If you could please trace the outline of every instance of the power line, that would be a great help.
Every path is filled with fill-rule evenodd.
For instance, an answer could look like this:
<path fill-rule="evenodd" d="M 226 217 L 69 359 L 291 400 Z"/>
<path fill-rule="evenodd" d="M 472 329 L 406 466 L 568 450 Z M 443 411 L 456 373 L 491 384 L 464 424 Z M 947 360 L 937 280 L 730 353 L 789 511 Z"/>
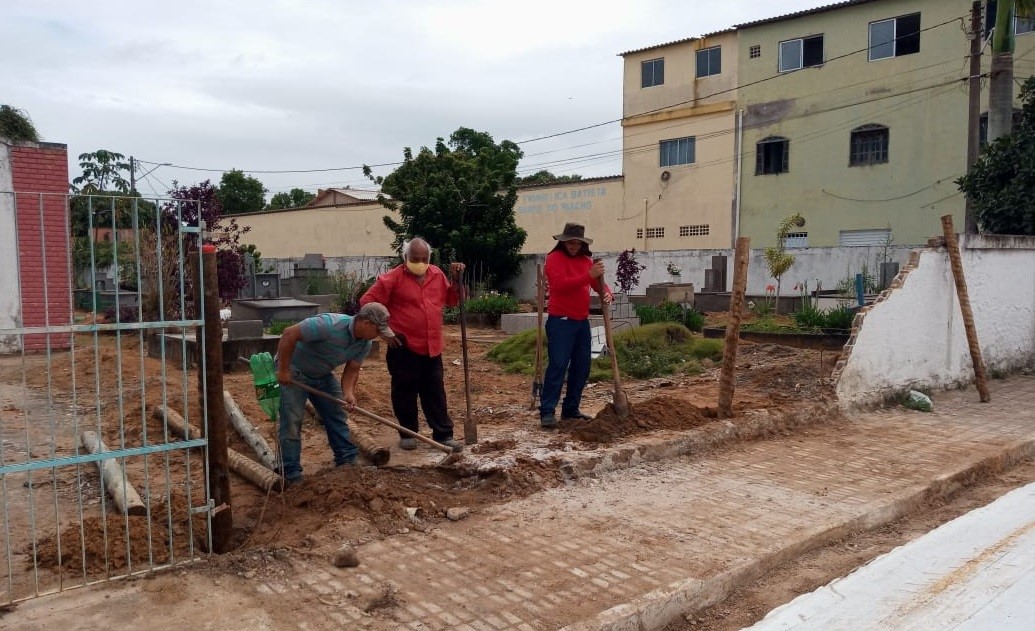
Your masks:
<path fill-rule="evenodd" d="M 739 85 L 712 93 L 639 113 L 637 117 L 660 112 L 763 83 L 781 77 L 791 75 L 806 68 L 802 68 L 787 72 L 782 72 L 754 81 Z M 330 172 L 360 170 L 367 166 L 372 168 L 377 167 L 400 166 L 402 161 L 365 165 L 308 169 L 289 169 L 267 170 L 239 169 L 249 174 L 281 174 Z M 623 117 L 572 129 L 516 142 L 519 146 L 588 130 L 623 121 Z M 928 27 L 913 33 L 897 36 L 896 40 L 917 35 L 962 20 L 964 15 Z M 169 167 L 192 171 L 225 173 L 231 169 L 222 169 L 195 167 L 173 164 Z M 826 59 L 825 64 L 869 51 L 870 46 Z M 138 159 L 142 163 L 157 165 L 162 163 Z"/>

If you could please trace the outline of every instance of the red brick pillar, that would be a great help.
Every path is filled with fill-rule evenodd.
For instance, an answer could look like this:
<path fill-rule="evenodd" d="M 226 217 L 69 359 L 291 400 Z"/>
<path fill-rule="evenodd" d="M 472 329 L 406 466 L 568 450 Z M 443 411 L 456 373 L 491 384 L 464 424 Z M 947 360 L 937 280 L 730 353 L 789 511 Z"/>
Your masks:
<path fill-rule="evenodd" d="M 10 146 L 12 181 L 15 194 L 22 327 L 70 325 L 72 281 L 69 268 L 70 246 L 67 199 L 68 181 L 67 145 L 50 143 L 20 143 Z M 47 334 L 33 334 L 25 337 L 24 344 L 26 352 L 41 351 L 47 349 Z M 70 348 L 69 334 L 53 334 L 49 340 L 51 350 Z"/>

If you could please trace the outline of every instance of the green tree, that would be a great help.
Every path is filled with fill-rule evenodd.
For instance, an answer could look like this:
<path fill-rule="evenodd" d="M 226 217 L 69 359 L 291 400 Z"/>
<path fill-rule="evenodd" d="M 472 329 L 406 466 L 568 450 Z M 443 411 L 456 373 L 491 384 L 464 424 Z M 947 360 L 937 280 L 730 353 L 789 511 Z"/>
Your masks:
<path fill-rule="evenodd" d="M 234 169 L 223 174 L 217 193 L 218 198 L 222 208 L 222 213 L 228 215 L 237 214 L 262 210 L 265 206 L 265 194 L 267 190 L 259 180 L 245 174 L 239 170 Z"/>
<path fill-rule="evenodd" d="M 969 174 L 957 180 L 960 189 L 966 194 L 974 209 L 981 231 L 996 234 L 1035 235 L 1035 151 L 1035 77 L 1029 77 L 1022 86 L 1020 94 L 1023 103 L 1020 121 L 1013 131 L 1002 136 L 986 148 L 973 167 Z"/>
<path fill-rule="evenodd" d="M 774 247 L 769 247 L 764 250 L 764 259 L 770 274 L 777 282 L 774 311 L 779 314 L 779 302 L 782 276 L 792 267 L 795 261 L 795 256 L 786 252 L 786 238 L 792 227 L 800 227 L 805 224 L 805 220 L 798 212 L 783 219 L 780 224 L 776 234 L 778 244 Z"/>
<path fill-rule="evenodd" d="M 280 192 L 273 195 L 270 201 L 268 208 L 272 210 L 303 207 L 315 198 L 315 194 L 299 188 L 293 188 L 288 192 Z"/>
<path fill-rule="evenodd" d="M 122 228 L 134 228 L 134 218 L 139 227 L 150 227 L 155 219 L 156 207 L 153 203 L 142 200 L 136 191 L 130 191 L 129 173 L 130 165 L 123 154 L 103 149 L 92 152 L 80 154 L 78 158 L 82 174 L 74 179 L 69 187 L 73 195 L 70 199 L 70 226 L 73 237 L 88 237 L 91 228 L 117 227 Z"/>
<path fill-rule="evenodd" d="M 560 184 L 580 181 L 583 177 L 577 174 L 557 176 L 547 170 L 541 170 L 531 175 L 517 178 L 517 185 L 522 186 L 543 185 Z"/>
<path fill-rule="evenodd" d="M 0 138 L 5 138 L 9 140 L 17 142 L 24 141 L 30 141 L 37 142 L 39 139 L 37 131 L 27 113 L 21 110 L 5 104 L 0 106 Z"/>
<path fill-rule="evenodd" d="M 1010 132 L 1012 127 L 1013 107 L 1013 84 L 1014 80 L 1013 55 L 1015 48 L 1015 15 L 1030 16 L 1035 15 L 1035 0 L 1001 0 L 995 3 L 995 26 L 991 44 L 992 58 L 989 79 L 989 107 L 987 140 L 990 144 L 999 137 Z"/>
<path fill-rule="evenodd" d="M 439 264 L 460 261 L 484 270 L 484 281 L 487 286 L 499 288 L 518 273 L 520 265 L 520 250 L 527 236 L 526 232 L 517 226 L 514 213 L 516 199 L 517 165 L 523 154 L 515 143 L 506 139 L 497 144 L 488 133 L 461 127 L 450 136 L 448 143 L 439 137 L 433 150 L 423 146 L 415 156 L 410 148 L 404 148 L 404 162 L 387 177 L 372 177 L 370 167 L 364 166 L 364 172 L 381 190 L 378 200 L 383 206 L 399 213 L 400 221 L 386 215 L 383 222 L 395 235 L 392 247 L 399 248 L 404 241 L 414 236 L 425 237 L 437 251 Z"/>

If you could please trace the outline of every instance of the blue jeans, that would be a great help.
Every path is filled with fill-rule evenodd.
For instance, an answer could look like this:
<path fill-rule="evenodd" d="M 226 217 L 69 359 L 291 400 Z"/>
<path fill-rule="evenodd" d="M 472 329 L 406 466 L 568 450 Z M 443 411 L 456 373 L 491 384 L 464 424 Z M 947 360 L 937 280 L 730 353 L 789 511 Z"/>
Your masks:
<path fill-rule="evenodd" d="M 548 361 L 541 396 L 540 415 L 553 414 L 559 401 L 566 371 L 567 373 L 567 389 L 562 404 L 562 417 L 579 414 L 582 395 L 590 372 L 591 350 L 591 332 L 588 320 L 575 320 L 549 315 L 545 326 L 547 338 Z"/>
<path fill-rule="evenodd" d="M 301 456 L 301 426 L 306 413 L 305 402 L 310 399 L 325 428 L 336 465 L 350 464 L 356 461 L 358 449 L 351 441 L 346 412 L 341 405 L 288 384 L 281 384 L 281 393 L 279 421 L 279 437 L 283 476 L 292 482 L 302 477 Z M 292 378 L 300 383 L 313 387 L 339 399 L 344 398 L 339 380 L 332 372 L 320 378 L 312 378 L 292 369 Z"/>

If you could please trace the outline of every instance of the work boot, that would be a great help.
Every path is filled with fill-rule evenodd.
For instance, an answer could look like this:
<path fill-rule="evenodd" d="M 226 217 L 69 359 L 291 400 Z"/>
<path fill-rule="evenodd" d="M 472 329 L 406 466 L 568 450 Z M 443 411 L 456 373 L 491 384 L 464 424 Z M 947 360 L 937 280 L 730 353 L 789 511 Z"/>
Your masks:
<path fill-rule="evenodd" d="M 455 451 L 461 451 L 463 447 L 461 443 L 452 438 L 438 441 L 441 444 L 451 448 Z"/>
<path fill-rule="evenodd" d="M 412 450 L 416 449 L 417 445 L 416 439 L 409 437 L 405 437 L 400 439 L 399 443 L 399 447 L 404 450 Z"/>
<path fill-rule="evenodd" d="M 556 428 L 557 424 L 557 420 L 554 413 L 550 412 L 541 415 L 541 428 L 546 429 L 551 429 Z"/>

